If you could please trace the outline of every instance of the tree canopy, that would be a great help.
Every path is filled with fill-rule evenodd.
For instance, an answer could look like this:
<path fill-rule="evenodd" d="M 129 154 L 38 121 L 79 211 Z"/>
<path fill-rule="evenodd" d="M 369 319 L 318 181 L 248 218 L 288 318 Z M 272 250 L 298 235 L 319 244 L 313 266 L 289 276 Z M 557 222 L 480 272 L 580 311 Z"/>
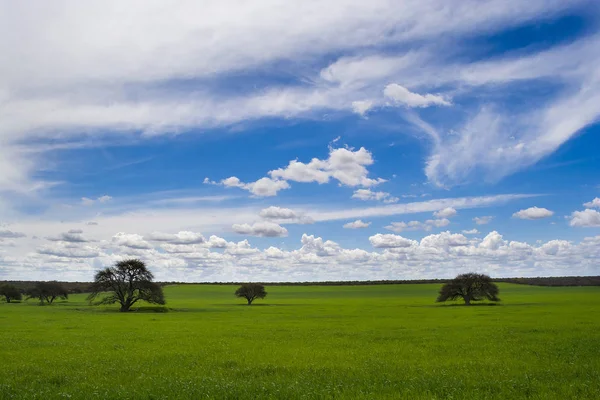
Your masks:
<path fill-rule="evenodd" d="M 11 301 L 20 300 L 22 300 L 22 294 L 18 288 L 16 286 L 8 284 L 5 284 L 0 286 L 0 296 L 4 297 L 7 303 L 11 303 Z"/>
<path fill-rule="evenodd" d="M 27 291 L 27 299 L 35 298 L 40 300 L 40 304 L 52 304 L 55 299 L 59 298 L 64 299 L 68 299 L 68 291 L 59 283 L 55 281 L 49 282 L 39 282 L 32 288 Z"/>
<path fill-rule="evenodd" d="M 115 266 L 98 271 L 95 276 L 94 282 L 91 287 L 91 293 L 88 297 L 88 301 L 93 304 L 110 304 L 119 303 L 121 306 L 120 311 L 125 312 L 129 311 L 133 305 L 140 301 L 145 301 L 149 303 L 162 305 L 166 304 L 163 292 L 161 286 L 153 282 L 154 276 L 147 268 L 143 261 L 136 259 L 128 259 L 116 263 Z M 101 298 L 98 302 L 93 302 L 98 298 Z"/>
<path fill-rule="evenodd" d="M 494 284 L 489 276 L 483 274 L 471 273 L 467 273 L 459 275 L 451 281 L 443 285 L 440 291 L 436 302 L 443 302 L 447 300 L 454 300 L 462 298 L 466 305 L 471 305 L 471 301 L 479 301 L 485 299 L 492 301 L 501 301 L 498 297 L 499 290 L 496 284 Z"/>
<path fill-rule="evenodd" d="M 256 283 L 246 283 L 241 286 L 236 290 L 235 295 L 237 297 L 246 299 L 248 305 L 251 305 L 254 300 L 258 298 L 262 299 L 267 296 L 267 291 L 266 293 L 265 288 L 262 284 Z"/>

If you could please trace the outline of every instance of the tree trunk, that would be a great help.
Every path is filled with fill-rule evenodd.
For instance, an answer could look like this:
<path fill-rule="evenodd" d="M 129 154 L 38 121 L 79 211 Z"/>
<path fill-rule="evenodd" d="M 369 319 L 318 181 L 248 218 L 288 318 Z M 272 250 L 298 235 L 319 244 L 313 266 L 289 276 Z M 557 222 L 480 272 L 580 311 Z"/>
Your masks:
<path fill-rule="evenodd" d="M 465 305 L 469 306 L 470 304 L 471 306 L 471 298 L 469 296 L 465 296 L 467 297 L 464 297 Z"/>
<path fill-rule="evenodd" d="M 125 312 L 129 311 L 129 306 L 127 304 L 123 304 L 122 306 L 121 304 L 120 312 Z"/>
<path fill-rule="evenodd" d="M 248 298 L 247 299 L 247 305 L 251 305 L 253 300 L 254 299 Z"/>
<path fill-rule="evenodd" d="M 7 303 L 11 303 L 11 300 L 8 296 L 6 299 Z"/>

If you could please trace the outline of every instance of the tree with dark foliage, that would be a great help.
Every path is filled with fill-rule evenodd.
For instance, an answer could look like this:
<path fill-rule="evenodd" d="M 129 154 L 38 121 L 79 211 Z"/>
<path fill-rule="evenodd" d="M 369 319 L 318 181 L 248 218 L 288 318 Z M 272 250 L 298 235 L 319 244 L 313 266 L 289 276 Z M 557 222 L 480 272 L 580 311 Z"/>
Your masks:
<path fill-rule="evenodd" d="M 141 300 L 150 303 L 164 305 L 166 303 L 161 286 L 153 282 L 153 275 L 147 268 L 143 261 L 136 259 L 128 259 L 116 263 L 114 267 L 104 269 L 97 272 L 95 276 L 95 280 L 91 287 L 92 292 L 88 297 L 88 302 L 99 305 L 119 303 L 121 305 L 120 312 L 128 312 L 134 304 Z M 106 296 L 102 297 L 100 301 L 93 303 L 95 299 L 104 294 L 109 293 Z"/>
<path fill-rule="evenodd" d="M 501 301 L 497 296 L 499 292 L 497 285 L 493 283 L 490 277 L 483 274 L 467 273 L 459 275 L 451 281 L 443 285 L 436 301 L 441 302 L 448 300 L 454 300 L 462 298 L 466 305 L 471 305 L 471 301 L 479 301 L 485 299 L 492 301 Z"/>
<path fill-rule="evenodd" d="M 5 284 L 7 285 L 4 285 L 0 286 L 0 296 L 4 297 L 7 303 L 12 303 L 10 302 L 16 300 L 18 301 L 22 300 L 22 294 L 18 288 L 13 285 Z"/>
<path fill-rule="evenodd" d="M 40 304 L 52 304 L 55 299 L 59 298 L 64 299 L 68 299 L 68 291 L 59 283 L 55 281 L 50 282 L 39 282 L 32 288 L 27 292 L 27 299 L 35 298 L 40 300 Z"/>
<path fill-rule="evenodd" d="M 266 297 L 267 293 L 264 286 L 258 283 L 248 283 L 244 284 L 236 290 L 235 295 L 237 297 L 246 299 L 248 305 L 251 305 L 254 300 L 258 298 L 262 299 Z"/>

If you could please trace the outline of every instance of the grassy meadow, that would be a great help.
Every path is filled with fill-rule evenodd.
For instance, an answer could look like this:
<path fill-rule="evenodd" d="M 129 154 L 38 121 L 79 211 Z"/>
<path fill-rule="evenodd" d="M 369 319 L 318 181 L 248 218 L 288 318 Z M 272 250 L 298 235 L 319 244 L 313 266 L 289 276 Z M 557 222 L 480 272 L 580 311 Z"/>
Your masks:
<path fill-rule="evenodd" d="M 371 399 L 375 398 L 394 399 L 600 399 L 600 287 L 568 287 L 556 288 L 500 284 L 501 305 L 464 307 L 458 303 L 442 305 L 434 303 L 440 285 L 430 284 L 366 286 L 267 286 L 268 296 L 249 307 L 233 296 L 234 286 L 200 285 L 166 286 L 167 308 L 140 306 L 137 312 L 117 313 L 118 307 L 91 307 L 86 304 L 84 295 L 72 295 L 68 301 L 40 307 L 33 299 L 19 304 L 0 304 L 0 399 L 269 399 Z"/>

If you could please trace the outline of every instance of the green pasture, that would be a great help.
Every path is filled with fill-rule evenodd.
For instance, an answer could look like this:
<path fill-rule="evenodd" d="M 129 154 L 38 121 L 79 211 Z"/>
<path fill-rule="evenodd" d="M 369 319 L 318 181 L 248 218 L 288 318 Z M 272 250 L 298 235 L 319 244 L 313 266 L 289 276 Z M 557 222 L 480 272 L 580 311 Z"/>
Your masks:
<path fill-rule="evenodd" d="M 118 314 L 117 307 L 91 307 L 86 304 L 84 295 L 73 295 L 68 301 L 40 307 L 33 299 L 19 304 L 0 304 L 0 399 L 375 399 L 600 399 L 600 287 L 571 287 L 555 288 L 500 284 L 501 304 L 464 307 L 458 303 L 442 305 L 434 303 L 440 285 L 430 284 L 368 286 L 267 286 L 268 296 L 249 307 L 233 296 L 234 286 L 200 285 L 166 286 L 167 307 L 140 306 L 136 312 Z"/>

